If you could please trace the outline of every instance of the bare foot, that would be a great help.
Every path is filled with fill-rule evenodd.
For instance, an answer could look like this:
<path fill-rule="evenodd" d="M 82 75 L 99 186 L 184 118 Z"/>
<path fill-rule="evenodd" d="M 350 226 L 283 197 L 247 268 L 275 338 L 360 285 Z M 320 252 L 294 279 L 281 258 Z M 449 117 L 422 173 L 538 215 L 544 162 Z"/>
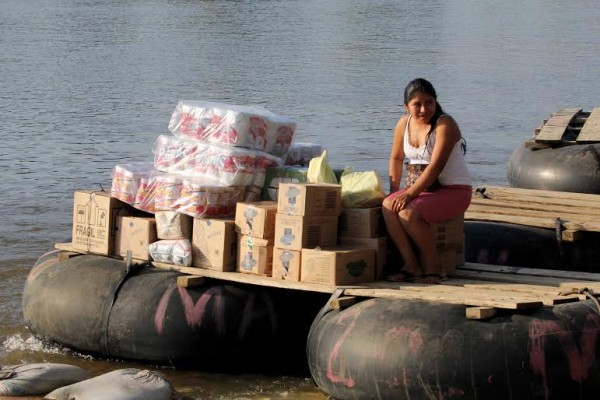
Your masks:
<path fill-rule="evenodd" d="M 417 280 L 418 283 L 427 284 L 436 284 L 443 281 L 447 279 L 447 276 L 444 274 L 433 273 L 429 273 L 427 274 L 423 274 L 420 279 Z"/>
<path fill-rule="evenodd" d="M 387 276 L 386 280 L 391 281 L 398 282 L 402 282 L 415 281 L 422 278 L 422 274 L 414 274 L 408 271 L 402 270 L 400 272 Z"/>

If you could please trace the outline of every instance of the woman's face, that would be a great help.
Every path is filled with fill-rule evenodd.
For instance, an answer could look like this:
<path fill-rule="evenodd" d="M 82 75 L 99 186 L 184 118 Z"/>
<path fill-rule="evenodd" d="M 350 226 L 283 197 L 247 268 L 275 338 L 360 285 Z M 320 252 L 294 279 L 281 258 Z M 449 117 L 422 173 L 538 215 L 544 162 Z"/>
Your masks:
<path fill-rule="evenodd" d="M 434 97 L 428 94 L 420 92 L 417 92 L 409 101 L 404 107 L 411 117 L 416 119 L 424 123 L 429 123 L 434 114 L 436 110 L 436 101 Z"/>

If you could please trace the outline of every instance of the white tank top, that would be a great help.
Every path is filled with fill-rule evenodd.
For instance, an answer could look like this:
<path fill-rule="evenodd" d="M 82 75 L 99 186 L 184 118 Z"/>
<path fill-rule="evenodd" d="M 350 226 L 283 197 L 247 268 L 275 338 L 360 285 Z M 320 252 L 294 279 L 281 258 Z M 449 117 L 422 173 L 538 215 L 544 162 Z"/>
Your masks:
<path fill-rule="evenodd" d="M 439 180 L 442 185 L 471 185 L 471 181 L 462 147 L 462 140 L 458 140 L 455 145 L 450 155 L 444 168 L 439 176 Z M 431 161 L 431 154 L 435 143 L 436 135 L 435 128 L 431 134 L 428 141 L 419 147 L 411 146 L 409 139 L 409 125 L 411 117 L 409 116 L 405 129 L 404 136 L 404 150 L 405 156 L 410 164 L 429 164 Z M 438 118 L 442 118 L 443 115 Z"/>

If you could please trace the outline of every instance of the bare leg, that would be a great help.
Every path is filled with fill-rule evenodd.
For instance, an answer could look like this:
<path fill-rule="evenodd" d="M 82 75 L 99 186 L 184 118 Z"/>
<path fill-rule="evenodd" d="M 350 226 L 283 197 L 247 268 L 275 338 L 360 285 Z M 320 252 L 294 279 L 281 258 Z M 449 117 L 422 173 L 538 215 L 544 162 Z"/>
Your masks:
<path fill-rule="evenodd" d="M 412 246 L 412 242 L 403 225 L 398 214 L 391 210 L 391 203 L 386 199 L 383 204 L 382 212 L 387 229 L 389 235 L 400 252 L 404 260 L 404 265 L 402 269 L 404 271 L 415 276 L 421 275 L 422 271 L 417 257 Z M 388 277 L 392 280 L 396 277 L 400 278 L 402 273 Z"/>
<path fill-rule="evenodd" d="M 436 232 L 435 225 L 432 226 L 422 219 L 417 209 L 409 207 L 403 210 L 399 214 L 399 219 L 405 231 L 416 244 L 419 250 L 422 260 L 423 273 L 429 276 L 419 281 L 423 283 L 436 283 L 445 277 L 445 273 L 442 267 L 436 245 Z"/>

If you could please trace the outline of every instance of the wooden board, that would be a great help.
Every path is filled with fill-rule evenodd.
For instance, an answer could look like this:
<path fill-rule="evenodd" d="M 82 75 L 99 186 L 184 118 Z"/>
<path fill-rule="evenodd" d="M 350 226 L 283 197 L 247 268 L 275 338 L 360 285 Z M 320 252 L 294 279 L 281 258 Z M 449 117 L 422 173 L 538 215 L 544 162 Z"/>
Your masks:
<path fill-rule="evenodd" d="M 465 214 L 465 220 L 480 221 L 501 222 L 550 229 L 555 230 L 559 220 L 562 233 L 562 239 L 566 241 L 576 240 L 581 236 L 581 232 L 600 232 L 600 195 L 526 189 L 511 188 L 494 186 L 487 186 L 483 188 L 478 188 L 474 191 L 471 204 Z"/>
<path fill-rule="evenodd" d="M 567 128 L 577 113 L 581 112 L 581 109 L 568 108 L 566 109 L 562 109 L 555 113 L 550 117 L 536 136 L 535 141 L 556 142 L 560 141 Z"/>
<path fill-rule="evenodd" d="M 596 142 L 600 141 L 600 108 L 594 108 L 591 113 L 587 120 L 583 126 L 576 140 L 578 142 Z"/>

